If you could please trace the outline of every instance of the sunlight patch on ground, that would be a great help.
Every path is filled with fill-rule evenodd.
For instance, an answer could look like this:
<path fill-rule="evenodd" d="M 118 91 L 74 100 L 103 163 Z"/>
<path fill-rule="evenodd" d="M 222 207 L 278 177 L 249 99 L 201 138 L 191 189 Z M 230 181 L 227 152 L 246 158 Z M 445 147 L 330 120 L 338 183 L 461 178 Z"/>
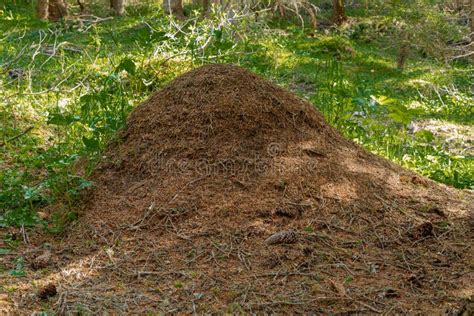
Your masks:
<path fill-rule="evenodd" d="M 474 129 L 470 126 L 461 124 L 457 124 L 439 120 L 429 119 L 431 120 L 423 120 L 414 122 L 410 127 L 410 132 L 415 133 L 422 131 L 430 131 L 435 137 L 443 139 L 443 148 L 447 151 L 459 155 L 474 155 Z"/>

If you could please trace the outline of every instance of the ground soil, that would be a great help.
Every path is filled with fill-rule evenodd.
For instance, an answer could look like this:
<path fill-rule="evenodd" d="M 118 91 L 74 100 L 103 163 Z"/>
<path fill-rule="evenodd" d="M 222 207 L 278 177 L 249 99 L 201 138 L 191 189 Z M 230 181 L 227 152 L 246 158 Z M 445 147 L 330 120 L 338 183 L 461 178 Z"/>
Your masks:
<path fill-rule="evenodd" d="M 260 312 L 332 314 L 386 313 L 391 314 L 460 314 L 474 293 L 474 274 L 472 193 L 447 187 L 417 175 L 366 151 L 340 135 L 311 104 L 244 69 L 228 65 L 203 66 L 181 76 L 135 109 L 125 128 L 109 146 L 91 179 L 96 185 L 86 193 L 78 208 L 80 216 L 63 234 L 54 238 L 41 236 L 31 244 L 26 256 L 33 263 L 47 240 L 52 255 L 45 268 L 34 271 L 28 266 L 28 280 L 13 280 L 16 290 L 3 298 L 6 311 L 24 313 L 47 308 L 65 314 L 78 312 L 123 314 L 153 312 L 193 313 L 228 312 Z M 265 240 L 277 233 L 286 238 Z"/>

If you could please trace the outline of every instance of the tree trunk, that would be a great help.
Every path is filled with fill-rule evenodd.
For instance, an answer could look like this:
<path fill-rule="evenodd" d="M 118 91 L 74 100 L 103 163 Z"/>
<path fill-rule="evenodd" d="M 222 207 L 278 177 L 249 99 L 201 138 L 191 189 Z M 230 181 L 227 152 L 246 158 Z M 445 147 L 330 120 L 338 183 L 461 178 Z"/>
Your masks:
<path fill-rule="evenodd" d="M 81 2 L 81 0 L 77 0 L 77 4 L 78 4 L 80 8 L 80 12 L 81 14 L 85 12 L 85 7 L 84 3 Z"/>
<path fill-rule="evenodd" d="M 410 49 L 410 41 L 409 34 L 405 31 L 401 34 L 400 39 L 400 44 L 398 52 L 397 61 L 397 68 L 401 71 L 403 71 L 405 65 L 409 55 Z"/>
<path fill-rule="evenodd" d="M 471 37 L 473 40 L 474 42 L 474 0 L 471 0 L 470 11 L 470 21 L 471 33 Z"/>
<path fill-rule="evenodd" d="M 206 15 L 209 13 L 210 9 L 210 1 L 208 0 L 202 0 L 202 4 L 203 14 Z"/>
<path fill-rule="evenodd" d="M 206 15 L 209 13 L 210 7 L 210 0 L 193 0 L 193 4 L 197 6 L 201 7 L 202 13 L 202 15 Z M 163 0 L 165 1 L 167 0 Z"/>
<path fill-rule="evenodd" d="M 337 25 L 340 25 L 347 20 L 347 18 L 345 14 L 344 0 L 332 0 L 333 8 L 333 23 Z"/>
<path fill-rule="evenodd" d="M 308 10 L 308 12 L 310 16 L 311 25 L 314 30 L 316 30 L 318 25 L 317 14 L 317 13 L 316 9 L 313 9 L 313 7 L 310 7 Z"/>
<path fill-rule="evenodd" d="M 183 4 L 182 0 L 163 0 L 163 6 L 166 13 L 175 15 L 178 19 L 184 19 L 185 17 L 183 8 Z"/>
<path fill-rule="evenodd" d="M 116 15 L 120 16 L 123 15 L 124 11 L 124 0 L 111 0 L 110 2 L 110 6 Z"/>
<path fill-rule="evenodd" d="M 282 0 L 275 0 L 273 3 L 272 10 L 279 13 L 281 18 L 284 18 L 286 15 L 286 11 L 285 6 Z"/>
<path fill-rule="evenodd" d="M 47 0 L 38 0 L 37 5 L 37 15 L 39 19 L 44 20 L 48 19 L 48 15 L 49 1 Z"/>
<path fill-rule="evenodd" d="M 53 21 L 57 21 L 67 16 L 68 14 L 67 5 L 65 1 L 63 0 L 49 0 L 48 15 L 49 20 Z"/>
<path fill-rule="evenodd" d="M 403 71 L 406 61 L 408 57 L 409 49 L 409 45 L 407 44 L 402 44 L 399 49 L 397 60 L 397 68 L 401 71 Z"/>

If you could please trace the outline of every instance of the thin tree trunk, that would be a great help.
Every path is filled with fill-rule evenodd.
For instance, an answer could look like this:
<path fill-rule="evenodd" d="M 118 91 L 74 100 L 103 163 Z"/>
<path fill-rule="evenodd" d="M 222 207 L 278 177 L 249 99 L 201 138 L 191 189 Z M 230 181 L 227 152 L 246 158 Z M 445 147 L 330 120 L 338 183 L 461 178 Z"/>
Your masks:
<path fill-rule="evenodd" d="M 406 44 L 402 44 L 399 50 L 398 56 L 397 59 L 397 68 L 401 71 L 403 71 L 408 55 L 409 51 L 409 46 Z"/>
<path fill-rule="evenodd" d="M 182 0 L 163 0 L 163 6 L 166 13 L 175 15 L 178 19 L 183 19 L 185 18 Z"/>
<path fill-rule="evenodd" d="M 47 0 L 38 0 L 37 5 L 37 15 L 39 19 L 43 20 L 47 20 L 48 18 L 49 1 Z"/>
<path fill-rule="evenodd" d="M 333 23 L 337 25 L 340 25 L 347 20 L 347 18 L 345 14 L 345 11 L 344 0 L 332 0 L 333 8 Z"/>
<path fill-rule="evenodd" d="M 80 8 L 80 12 L 81 14 L 85 12 L 85 7 L 84 3 L 81 2 L 81 0 L 77 0 L 77 4 L 78 4 Z"/>
<path fill-rule="evenodd" d="M 115 14 L 119 16 L 123 15 L 124 11 L 124 0 L 111 0 L 110 2 L 110 6 L 112 10 L 113 10 Z"/>
<path fill-rule="evenodd" d="M 318 25 L 317 15 L 317 11 L 311 7 L 309 7 L 308 12 L 310 16 L 310 19 L 312 28 L 316 30 Z"/>
<path fill-rule="evenodd" d="M 63 0 L 49 0 L 48 14 L 49 20 L 53 21 L 57 21 L 63 18 L 64 18 L 68 15 L 68 11 L 66 2 Z"/>
<path fill-rule="evenodd" d="M 210 0 L 193 0 L 193 4 L 197 6 L 201 7 L 202 15 L 206 15 L 209 13 L 210 7 Z"/>
<path fill-rule="evenodd" d="M 206 15 L 209 13 L 210 9 L 210 1 L 208 0 L 202 0 L 202 6 L 203 14 Z"/>
<path fill-rule="evenodd" d="M 474 0 L 471 0 L 470 11 L 470 21 L 471 33 L 471 37 L 474 41 Z"/>
<path fill-rule="evenodd" d="M 203 6 L 203 0 L 192 0 L 193 5 L 198 6 L 202 8 Z"/>
<path fill-rule="evenodd" d="M 405 32 L 401 34 L 401 40 L 397 58 L 397 68 L 401 71 L 403 71 L 405 65 L 409 55 L 410 47 L 409 37 L 407 33 Z"/>

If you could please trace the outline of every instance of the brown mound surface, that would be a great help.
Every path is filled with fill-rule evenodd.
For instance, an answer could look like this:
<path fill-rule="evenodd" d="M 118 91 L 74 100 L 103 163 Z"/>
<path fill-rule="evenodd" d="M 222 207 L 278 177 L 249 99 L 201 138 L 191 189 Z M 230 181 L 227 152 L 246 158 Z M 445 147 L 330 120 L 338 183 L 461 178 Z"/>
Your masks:
<path fill-rule="evenodd" d="M 443 186 L 418 176 L 366 151 L 339 135 L 309 103 L 243 69 L 227 65 L 214 65 L 199 68 L 176 79 L 135 110 L 129 119 L 128 126 L 108 149 L 93 178 L 96 185 L 89 193 L 80 220 L 58 247 L 69 253 L 69 263 L 57 277 L 61 312 L 72 312 L 80 308 L 93 312 L 141 313 L 147 311 L 192 313 L 217 312 L 274 312 L 421 313 L 455 311 L 461 308 L 463 298 L 472 294 L 472 228 L 468 225 L 472 195 Z"/>

